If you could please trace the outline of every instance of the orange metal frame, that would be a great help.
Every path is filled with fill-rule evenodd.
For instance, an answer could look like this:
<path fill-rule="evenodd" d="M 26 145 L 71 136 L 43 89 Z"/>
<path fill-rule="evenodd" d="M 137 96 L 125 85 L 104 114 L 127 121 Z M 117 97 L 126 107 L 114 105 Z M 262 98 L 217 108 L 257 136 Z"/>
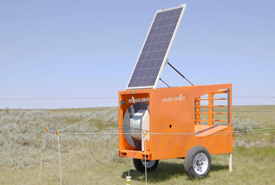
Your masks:
<path fill-rule="evenodd" d="M 133 104 L 132 97 L 138 102 L 144 102 L 148 103 L 150 108 L 149 112 L 150 116 L 150 140 L 146 140 L 146 151 L 137 150 L 128 144 L 123 134 L 123 129 L 119 129 L 119 155 L 121 157 L 144 159 L 145 157 L 150 160 L 157 160 L 175 158 L 184 158 L 190 148 L 194 146 L 204 146 L 212 154 L 232 153 L 234 138 L 232 124 L 232 84 L 223 84 L 219 85 L 192 86 L 167 88 L 136 90 L 128 90 L 119 92 L 119 128 L 123 128 L 123 120 L 126 110 Z M 227 105 L 215 105 L 215 101 L 223 100 L 227 101 Z M 220 120 L 214 119 L 215 115 L 222 115 L 227 116 L 227 120 L 225 119 Z M 228 98 L 213 98 L 217 94 L 226 94 Z M 216 112 L 214 108 L 223 107 L 227 110 L 224 112 Z M 208 115 L 208 119 L 200 119 L 204 115 Z M 204 95 L 208 95 L 207 100 L 200 97 Z M 204 101 L 208 101 L 208 105 L 202 105 Z M 122 99 L 126 103 L 120 105 Z M 202 122 L 208 122 L 207 126 Z M 225 123 L 222 125 L 215 123 Z M 207 109 L 206 113 L 203 109 Z"/>

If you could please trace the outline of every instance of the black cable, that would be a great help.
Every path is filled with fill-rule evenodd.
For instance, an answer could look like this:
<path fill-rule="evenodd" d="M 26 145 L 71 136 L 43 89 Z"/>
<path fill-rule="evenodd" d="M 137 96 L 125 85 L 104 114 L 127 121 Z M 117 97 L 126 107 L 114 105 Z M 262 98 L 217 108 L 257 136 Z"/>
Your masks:
<path fill-rule="evenodd" d="M 120 166 L 124 163 L 122 162 L 117 165 L 111 166 L 106 164 L 102 162 L 96 158 L 92 151 L 91 145 L 91 141 L 93 137 L 95 134 L 94 132 L 93 134 L 91 134 L 89 141 L 89 148 L 91 156 L 97 161 L 95 162 L 97 162 L 102 165 L 110 168 L 115 168 Z"/>

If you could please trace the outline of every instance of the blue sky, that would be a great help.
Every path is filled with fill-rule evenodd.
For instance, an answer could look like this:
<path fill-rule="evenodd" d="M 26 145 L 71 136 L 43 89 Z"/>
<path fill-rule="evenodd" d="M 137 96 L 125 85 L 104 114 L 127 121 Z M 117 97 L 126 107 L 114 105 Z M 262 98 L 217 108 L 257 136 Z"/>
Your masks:
<path fill-rule="evenodd" d="M 275 96 L 275 10 L 275 1 L 269 0 L 260 1 L 252 0 L 233 0 L 229 1 L 211 0 L 188 0 L 184 1 L 174 0 L 147 0 L 131 1 L 127 0 L 107 1 L 42 1 L 20 0 L 16 1 L 2 0 L 0 6 L 0 98 L 96 97 L 100 96 L 107 97 L 117 96 L 117 92 L 125 88 L 156 10 L 173 7 L 177 4 L 187 3 L 187 7 L 169 55 L 169 61 L 193 83 L 197 85 L 233 83 L 233 96 Z M 0 100 L 0 108 L 45 108 L 109 106 L 118 104 L 116 98 L 106 100 L 50 100 L 14 101 Z M 189 84 L 170 68 L 166 66 L 161 76 L 170 86 L 185 86 Z M 233 104 L 275 104 L 275 99 L 234 99 Z M 159 87 L 164 86 L 160 81 Z"/>

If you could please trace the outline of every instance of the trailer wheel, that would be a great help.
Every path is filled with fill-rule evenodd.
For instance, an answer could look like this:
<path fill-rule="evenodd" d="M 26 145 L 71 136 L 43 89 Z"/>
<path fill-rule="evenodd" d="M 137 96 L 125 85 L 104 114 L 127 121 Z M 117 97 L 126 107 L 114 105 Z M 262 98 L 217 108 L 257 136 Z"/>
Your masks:
<path fill-rule="evenodd" d="M 133 159 L 133 163 L 137 171 L 142 172 L 146 171 L 145 170 L 145 160 L 141 159 Z M 147 171 L 153 171 L 157 168 L 159 161 L 160 160 L 146 160 L 146 163 Z"/>
<path fill-rule="evenodd" d="M 205 147 L 200 146 L 196 146 L 194 147 L 193 147 L 188 151 L 184 161 L 184 168 L 188 176 L 192 178 L 202 178 L 207 176 L 210 171 L 211 167 L 211 157 L 208 151 Z"/>

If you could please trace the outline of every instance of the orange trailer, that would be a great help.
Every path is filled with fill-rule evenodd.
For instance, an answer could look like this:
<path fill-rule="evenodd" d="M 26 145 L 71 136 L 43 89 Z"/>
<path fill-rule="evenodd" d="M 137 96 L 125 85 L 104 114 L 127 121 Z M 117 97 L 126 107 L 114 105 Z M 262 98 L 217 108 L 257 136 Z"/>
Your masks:
<path fill-rule="evenodd" d="M 180 22 L 182 18 L 186 5 L 181 5 L 176 7 L 164 10 L 160 10 L 156 13 L 139 56 L 125 91 L 118 92 L 119 102 L 119 157 L 132 158 L 137 171 L 152 170 L 157 168 L 159 160 L 176 158 L 180 158 L 184 159 L 184 167 L 189 176 L 194 177 L 204 177 L 209 173 L 211 166 L 211 155 L 218 154 L 230 154 L 229 163 L 230 172 L 232 169 L 232 151 L 234 139 L 232 124 L 232 84 L 209 85 L 195 86 L 168 62 L 167 57 Z M 157 84 L 160 79 L 161 72 L 167 63 L 193 86 L 157 88 Z"/>
<path fill-rule="evenodd" d="M 119 91 L 119 129 L 119 157 L 135 158 L 134 163 L 138 171 L 144 171 L 144 163 L 142 163 L 145 158 L 149 161 L 147 169 L 155 169 L 160 159 L 185 158 L 185 168 L 190 176 L 198 177 L 208 175 L 211 165 L 211 160 L 210 155 L 227 153 L 232 154 L 232 150 L 234 139 L 232 124 L 232 84 L 224 84 L 220 85 L 190 86 L 182 87 L 136 90 Z M 200 169 L 204 165 L 194 164 L 194 160 L 201 163 L 208 163 L 206 170 Z M 225 95 L 227 98 L 215 98 L 215 95 Z M 134 121 L 139 120 L 139 128 L 135 127 Z M 217 116 L 224 117 L 220 119 L 216 119 Z M 222 105 L 217 103 L 222 102 Z"/>

